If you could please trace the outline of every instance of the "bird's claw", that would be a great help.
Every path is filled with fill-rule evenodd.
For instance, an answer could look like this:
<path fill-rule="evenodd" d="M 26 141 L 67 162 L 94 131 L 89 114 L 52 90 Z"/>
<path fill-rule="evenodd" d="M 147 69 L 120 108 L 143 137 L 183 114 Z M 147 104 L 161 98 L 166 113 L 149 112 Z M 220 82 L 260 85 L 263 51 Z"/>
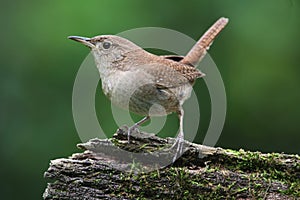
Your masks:
<path fill-rule="evenodd" d="M 136 124 L 128 128 L 127 133 L 128 145 L 130 142 L 130 136 L 132 132 L 138 128 L 138 124 L 137 126 Z"/>
<path fill-rule="evenodd" d="M 177 137 L 175 142 L 172 147 L 172 149 L 177 146 L 176 151 L 173 158 L 173 163 L 183 154 L 184 146 L 184 139 L 181 137 Z"/>

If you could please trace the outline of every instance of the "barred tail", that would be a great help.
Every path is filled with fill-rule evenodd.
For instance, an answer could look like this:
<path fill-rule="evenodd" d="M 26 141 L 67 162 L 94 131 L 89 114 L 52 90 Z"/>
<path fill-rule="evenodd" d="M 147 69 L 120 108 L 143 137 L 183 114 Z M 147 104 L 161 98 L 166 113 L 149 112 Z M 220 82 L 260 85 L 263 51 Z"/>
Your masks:
<path fill-rule="evenodd" d="M 212 25 L 198 41 L 188 53 L 180 62 L 187 64 L 191 64 L 194 66 L 196 66 L 202 59 L 205 55 L 210 46 L 215 38 L 227 24 L 229 20 L 226 18 L 222 17 Z"/>

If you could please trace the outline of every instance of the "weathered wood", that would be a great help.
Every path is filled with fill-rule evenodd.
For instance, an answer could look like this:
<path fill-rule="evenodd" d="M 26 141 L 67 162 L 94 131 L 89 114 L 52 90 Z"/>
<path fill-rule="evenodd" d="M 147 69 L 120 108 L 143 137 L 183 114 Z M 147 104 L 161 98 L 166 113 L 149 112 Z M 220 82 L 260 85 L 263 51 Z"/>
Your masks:
<path fill-rule="evenodd" d="M 300 157 L 296 155 L 290 155 L 279 153 L 264 153 L 240 150 L 238 151 L 226 149 L 208 147 L 187 142 L 185 146 L 186 150 L 183 156 L 171 165 L 152 171 L 143 172 L 143 170 L 152 168 L 142 168 L 141 165 L 150 167 L 154 160 L 142 163 L 135 162 L 127 158 L 128 154 L 121 150 L 117 150 L 116 146 L 127 151 L 145 153 L 149 156 L 150 160 L 157 158 L 157 154 L 149 152 L 172 145 L 173 139 L 163 139 L 147 133 L 133 133 L 129 145 L 127 141 L 126 131 L 119 130 L 112 139 L 106 140 L 93 139 L 86 143 L 79 144 L 78 147 L 86 150 L 82 153 L 77 153 L 68 158 L 52 160 L 49 168 L 45 173 L 45 177 L 50 180 L 43 195 L 44 199 L 126 199 L 300 199 Z"/>

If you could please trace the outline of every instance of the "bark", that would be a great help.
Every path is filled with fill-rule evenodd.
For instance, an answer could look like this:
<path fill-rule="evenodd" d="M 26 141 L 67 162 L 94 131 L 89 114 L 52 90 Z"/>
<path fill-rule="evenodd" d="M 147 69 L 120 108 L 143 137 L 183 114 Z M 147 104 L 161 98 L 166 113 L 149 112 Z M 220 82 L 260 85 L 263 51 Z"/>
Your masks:
<path fill-rule="evenodd" d="M 281 153 L 266 153 L 216 148 L 185 142 L 185 152 L 175 163 L 167 165 L 172 158 L 172 152 L 176 147 L 166 150 L 166 147 L 171 147 L 175 140 L 170 138 L 163 139 L 153 135 L 136 131 L 132 135 L 129 144 L 127 140 L 126 128 L 118 130 L 112 139 L 93 139 L 86 143 L 78 144 L 78 148 L 86 150 L 82 153 L 76 153 L 68 158 L 52 160 L 49 167 L 44 176 L 50 181 L 43 195 L 44 199 L 133 199 L 300 199 L 300 155 L 289 155 Z"/>

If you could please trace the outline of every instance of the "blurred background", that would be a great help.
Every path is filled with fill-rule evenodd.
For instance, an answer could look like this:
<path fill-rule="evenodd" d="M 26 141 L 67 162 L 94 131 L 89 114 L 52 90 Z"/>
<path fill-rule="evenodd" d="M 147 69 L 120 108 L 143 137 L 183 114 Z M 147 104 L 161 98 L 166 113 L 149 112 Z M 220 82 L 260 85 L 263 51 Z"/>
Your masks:
<path fill-rule="evenodd" d="M 81 152 L 75 147 L 80 140 L 75 129 L 72 114 L 72 90 L 77 71 L 90 50 L 66 38 L 70 35 L 92 36 L 102 34 L 115 34 L 129 29 L 149 26 L 169 28 L 183 33 L 197 40 L 220 16 L 228 17 L 231 21 L 214 43 L 209 52 L 217 65 L 223 78 L 227 94 L 227 116 L 224 129 L 217 145 L 224 148 L 241 149 L 268 152 L 300 153 L 300 104 L 300 65 L 299 45 L 300 27 L 300 2 L 295 0 L 261 1 L 238 1 L 196 0 L 180 2 L 168 1 L 149 1 L 129 0 L 125 1 L 107 0 L 93 0 L 84 2 L 64 1 L 17 1 L 1 1 L 0 14 L 1 65 L 0 70 L 0 121 L 1 177 L 0 190 L 2 199 L 40 199 L 46 186 L 43 174 L 52 159 L 68 156 L 75 152 Z M 198 80 L 195 89 L 201 99 L 201 119 L 200 128 L 195 142 L 202 142 L 210 117 L 210 103 L 207 89 L 203 80 Z M 98 117 L 111 115 L 109 108 L 109 102 L 103 95 L 100 86 L 96 96 Z M 118 128 L 110 116 L 101 121 L 106 133 L 110 135 Z M 170 115 L 163 133 L 171 132 L 179 125 L 176 116 Z M 133 119 L 140 119 L 136 115 Z"/>

